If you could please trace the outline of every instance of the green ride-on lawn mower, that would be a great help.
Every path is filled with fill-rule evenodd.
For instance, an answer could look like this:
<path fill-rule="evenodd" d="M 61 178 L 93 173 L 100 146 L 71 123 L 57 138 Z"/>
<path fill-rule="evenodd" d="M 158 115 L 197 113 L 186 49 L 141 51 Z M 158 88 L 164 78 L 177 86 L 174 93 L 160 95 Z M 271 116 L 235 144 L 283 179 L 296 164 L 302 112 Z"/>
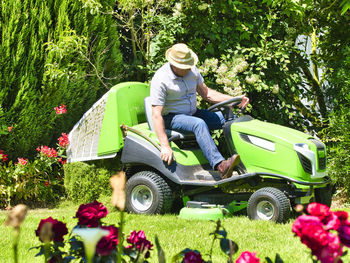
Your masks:
<path fill-rule="evenodd" d="M 331 206 L 332 190 L 330 179 L 326 175 L 326 152 L 325 145 L 314 137 L 293 129 L 255 119 L 247 115 L 236 118 L 231 108 L 240 103 L 240 99 L 236 98 L 211 106 L 209 110 L 222 110 L 226 120 L 222 134 L 225 139 L 228 154 L 238 153 L 242 160 L 230 178 L 222 179 L 217 171 L 212 170 L 192 134 L 184 134 L 166 129 L 175 159 L 170 166 L 160 158 L 160 145 L 153 128 L 149 98 L 150 88 L 148 84 L 136 82 L 125 82 L 113 87 L 85 113 L 69 134 L 70 145 L 67 150 L 69 162 L 94 160 L 115 157 L 120 151 L 122 164 L 127 177 L 126 190 L 126 208 L 129 212 L 141 214 L 169 213 L 176 200 L 182 200 L 184 208 L 180 209 L 180 218 L 214 219 L 230 216 L 238 211 L 246 208 L 248 217 L 254 219 L 281 222 L 285 222 L 289 217 L 291 209 L 297 204 L 307 204 L 314 201 Z"/>

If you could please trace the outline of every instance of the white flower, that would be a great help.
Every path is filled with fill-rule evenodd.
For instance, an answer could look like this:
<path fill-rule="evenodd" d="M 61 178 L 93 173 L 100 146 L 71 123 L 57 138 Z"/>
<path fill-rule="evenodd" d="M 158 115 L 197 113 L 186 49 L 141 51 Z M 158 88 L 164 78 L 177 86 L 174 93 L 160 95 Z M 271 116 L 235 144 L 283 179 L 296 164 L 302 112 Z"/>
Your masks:
<path fill-rule="evenodd" d="M 95 253 L 97 243 L 98 243 L 101 238 L 108 235 L 109 231 L 99 228 L 74 228 L 72 232 L 77 235 L 80 236 L 84 244 L 85 251 L 87 260 L 88 263 L 92 262 L 93 257 Z"/>
<path fill-rule="evenodd" d="M 228 68 L 226 64 L 221 64 L 217 71 L 219 74 L 223 74 L 227 72 Z"/>

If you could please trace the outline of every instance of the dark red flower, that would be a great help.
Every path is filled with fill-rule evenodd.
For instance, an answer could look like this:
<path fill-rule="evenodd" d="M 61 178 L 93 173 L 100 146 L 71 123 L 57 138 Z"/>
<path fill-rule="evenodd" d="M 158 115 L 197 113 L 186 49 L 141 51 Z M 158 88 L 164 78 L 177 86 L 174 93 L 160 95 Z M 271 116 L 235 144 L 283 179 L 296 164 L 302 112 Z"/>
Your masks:
<path fill-rule="evenodd" d="M 49 186 L 51 184 L 47 181 L 45 181 L 44 184 L 45 186 Z"/>
<path fill-rule="evenodd" d="M 236 261 L 236 263 L 259 263 L 260 261 L 260 259 L 256 257 L 256 253 L 254 253 L 247 251 L 243 251 L 245 252 L 242 252 L 240 256 Z"/>
<path fill-rule="evenodd" d="M 200 253 L 198 252 L 192 251 L 188 251 L 190 252 L 186 252 L 185 254 L 182 262 L 185 263 L 204 263 L 203 259 L 202 258 Z"/>
<path fill-rule="evenodd" d="M 97 244 L 96 248 L 96 252 L 103 256 L 107 256 L 111 254 L 118 244 L 118 228 L 117 228 L 113 226 L 102 226 L 101 228 L 109 231 L 109 235 L 106 236 L 102 238 L 101 239 Z"/>
<path fill-rule="evenodd" d="M 338 235 L 342 244 L 348 247 L 350 247 L 350 225 L 340 225 L 338 229 Z"/>
<path fill-rule="evenodd" d="M 59 144 L 60 146 L 65 148 L 66 147 L 69 145 L 69 141 L 68 137 L 66 133 L 62 133 L 62 136 L 58 138 Z"/>
<path fill-rule="evenodd" d="M 106 207 L 101 203 L 95 200 L 93 203 L 84 204 L 80 205 L 77 212 L 76 213 L 76 218 L 78 218 L 78 224 L 80 225 L 84 225 L 88 227 L 98 227 L 100 223 L 100 219 L 105 217 L 108 213 L 108 211 Z"/>
<path fill-rule="evenodd" d="M 60 115 L 61 114 L 65 114 L 67 112 L 66 107 L 63 103 L 61 106 L 57 107 L 54 108 L 56 112 L 56 114 Z"/>
<path fill-rule="evenodd" d="M 37 229 L 35 232 L 36 234 L 42 242 L 43 242 L 40 238 L 40 232 L 42 227 L 45 223 L 49 223 L 52 224 L 52 229 L 53 237 L 52 237 L 54 242 L 63 242 L 63 236 L 67 234 L 68 232 L 68 230 L 65 223 L 63 223 L 51 217 L 49 217 L 49 218 L 41 220 Z"/>
<path fill-rule="evenodd" d="M 140 251 L 142 252 L 145 248 L 146 249 L 148 250 L 145 256 L 145 258 L 148 258 L 150 255 L 149 250 L 151 250 L 153 246 L 153 244 L 149 241 L 146 239 L 144 231 L 141 230 L 137 232 L 135 231 L 133 231 L 127 239 L 127 242 L 131 244 L 131 246 L 126 247 L 129 248 L 135 248 Z"/>

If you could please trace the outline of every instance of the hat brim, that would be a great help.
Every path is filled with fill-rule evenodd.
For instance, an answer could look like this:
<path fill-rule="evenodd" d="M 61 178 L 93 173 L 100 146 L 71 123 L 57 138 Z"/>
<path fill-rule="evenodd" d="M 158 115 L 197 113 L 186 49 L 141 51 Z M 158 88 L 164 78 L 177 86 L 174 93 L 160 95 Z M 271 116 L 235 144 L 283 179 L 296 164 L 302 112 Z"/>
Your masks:
<path fill-rule="evenodd" d="M 191 54 L 192 60 L 188 62 L 184 63 L 180 63 L 172 59 L 170 55 L 170 52 L 172 48 L 169 48 L 166 52 L 166 58 L 169 62 L 172 65 L 178 68 L 183 69 L 190 69 L 196 65 L 198 61 L 198 56 L 190 49 L 189 49 Z"/>

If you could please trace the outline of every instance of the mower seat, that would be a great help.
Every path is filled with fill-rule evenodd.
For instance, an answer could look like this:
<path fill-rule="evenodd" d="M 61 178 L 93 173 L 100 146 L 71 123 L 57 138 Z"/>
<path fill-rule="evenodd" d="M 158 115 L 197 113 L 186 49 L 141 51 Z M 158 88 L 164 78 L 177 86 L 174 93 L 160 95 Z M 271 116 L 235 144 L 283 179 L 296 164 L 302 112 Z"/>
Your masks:
<path fill-rule="evenodd" d="M 182 140 L 187 140 L 187 139 L 191 140 L 195 139 L 195 135 L 192 133 L 182 133 L 177 131 L 166 129 L 165 130 L 165 131 L 169 139 L 169 141 Z M 145 113 L 149 128 L 151 131 L 155 131 L 154 128 L 152 117 L 152 105 L 150 100 L 151 98 L 150 97 L 146 97 L 144 100 L 144 103 Z"/>

